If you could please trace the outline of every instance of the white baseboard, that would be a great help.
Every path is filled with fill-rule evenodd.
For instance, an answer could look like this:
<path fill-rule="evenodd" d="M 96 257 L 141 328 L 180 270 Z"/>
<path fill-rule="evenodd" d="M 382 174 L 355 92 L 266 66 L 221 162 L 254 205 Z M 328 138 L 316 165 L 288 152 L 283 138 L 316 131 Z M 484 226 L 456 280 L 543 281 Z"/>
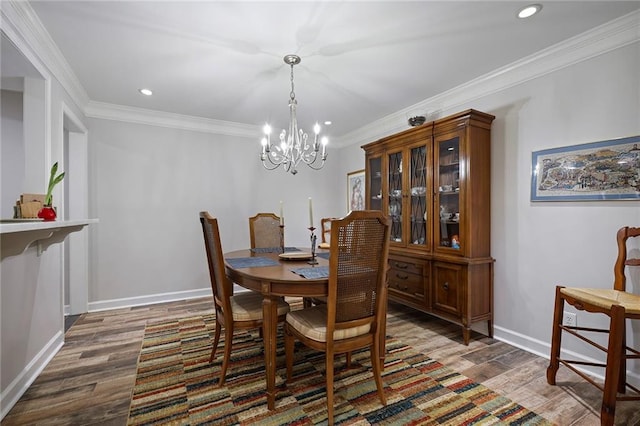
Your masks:
<path fill-rule="evenodd" d="M 550 353 L 551 347 L 550 342 L 541 341 L 499 326 L 494 326 L 494 338 L 510 345 L 542 357 L 546 359 L 550 359 Z M 583 355 L 574 351 L 562 350 L 562 357 L 586 362 L 602 362 L 600 361 Z M 576 366 L 577 369 L 602 381 L 604 380 L 604 369 L 595 367 Z M 626 375 L 628 383 L 636 387 L 640 387 L 640 374 L 636 372 L 627 370 Z"/>
<path fill-rule="evenodd" d="M 89 302 L 87 311 L 92 312 L 131 307 L 183 300 L 212 296 L 212 291 L 210 287 L 201 289 L 164 293 L 127 298 L 115 299 L 93 302 Z"/>
<path fill-rule="evenodd" d="M 4 389 L 0 395 L 0 421 L 4 418 L 27 390 L 34 381 L 64 344 L 64 332 L 58 331 L 42 349 L 26 366 L 20 374 Z"/>

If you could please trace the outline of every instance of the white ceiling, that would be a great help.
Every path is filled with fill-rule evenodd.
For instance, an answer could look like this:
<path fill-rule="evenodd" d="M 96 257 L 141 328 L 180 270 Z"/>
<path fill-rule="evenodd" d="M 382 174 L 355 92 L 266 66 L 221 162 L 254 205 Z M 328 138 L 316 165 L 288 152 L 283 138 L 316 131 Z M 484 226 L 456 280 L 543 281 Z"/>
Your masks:
<path fill-rule="evenodd" d="M 544 1 L 542 12 L 528 20 L 516 19 L 517 9 L 531 2 L 501 1 L 367 1 L 299 1 L 293 2 L 249 1 L 34 1 L 30 3 L 92 100 L 102 102 L 255 125 L 269 121 L 277 128 L 287 125 L 290 84 L 290 67 L 283 62 L 283 55 L 294 53 L 302 57 L 302 63 L 294 68 L 299 123 L 309 132 L 314 121 L 332 120 L 333 124 L 327 131 L 329 135 L 340 136 L 501 67 L 640 8 L 640 1 Z M 155 91 L 152 97 L 141 96 L 136 89 L 147 87 Z"/>

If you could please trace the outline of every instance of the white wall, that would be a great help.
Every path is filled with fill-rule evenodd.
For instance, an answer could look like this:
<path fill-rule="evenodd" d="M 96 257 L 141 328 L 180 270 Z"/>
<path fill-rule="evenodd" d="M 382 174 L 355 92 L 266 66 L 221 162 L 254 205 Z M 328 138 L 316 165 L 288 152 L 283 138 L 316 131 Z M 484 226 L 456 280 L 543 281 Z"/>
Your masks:
<path fill-rule="evenodd" d="M 61 244 L 53 244 L 39 255 L 35 247 L 28 247 L 23 254 L 10 255 L 3 251 L 0 266 L 0 419 L 4 416 L 56 353 L 63 343 L 64 324 L 63 313 L 63 283 L 62 276 L 63 252 Z M 58 161 L 64 171 L 62 116 L 65 103 L 76 117 L 83 117 L 81 110 L 59 81 L 51 75 L 50 70 L 38 56 L 35 48 L 15 26 L 22 15 L 13 15 L 13 5 L 2 2 L 1 29 L 4 47 L 5 38 L 22 54 L 9 56 L 12 63 L 9 69 L 25 73 L 20 75 L 7 75 L 13 78 L 23 78 L 22 111 L 22 131 L 14 131 L 13 137 L 5 139 L 4 128 L 1 143 L 2 161 L 2 218 L 14 216 L 5 209 L 5 198 L 13 205 L 21 193 L 45 193 L 51 164 Z M 64 213 L 64 200 L 62 185 L 58 185 L 54 193 L 54 203 L 59 209 L 59 213 Z M 11 171 L 17 175 L 5 181 L 5 174 Z M 7 49 L 0 52 L 4 61 Z M 3 127 L 5 119 L 3 110 Z"/>
<path fill-rule="evenodd" d="M 314 200 L 315 226 L 319 226 L 320 217 L 344 214 L 345 206 L 334 197 L 333 177 L 337 175 L 337 152 L 329 152 L 330 159 L 324 169 L 315 172 L 303 165 L 295 177 L 281 170 L 267 171 L 260 165 L 258 137 L 254 140 L 160 127 L 96 119 L 89 121 L 90 135 L 90 217 L 100 217 L 100 224 L 92 229 L 90 309 L 99 309 L 122 303 L 142 303 L 151 299 L 138 299 L 117 302 L 113 299 L 139 298 L 150 295 L 203 290 L 210 295 L 210 285 L 198 212 L 205 210 L 219 218 L 224 251 L 247 248 L 249 239 L 248 218 L 259 212 L 279 212 L 279 200 L 284 201 L 285 241 L 286 245 L 309 246 L 308 197 Z"/>
<path fill-rule="evenodd" d="M 477 107 L 499 116 L 493 126 L 492 177 L 492 254 L 496 258 L 494 303 L 497 335 L 548 355 L 555 284 L 611 288 L 613 280 L 613 265 L 617 252 L 615 233 L 621 226 L 640 226 L 640 204 L 636 201 L 534 203 L 530 201 L 531 152 L 543 149 L 616 138 L 640 134 L 640 45 L 636 43 L 478 100 Z M 629 331 L 631 343 L 640 343 L 640 323 Z M 592 314 L 578 313 L 578 324 L 584 325 L 593 318 Z M 634 282 L 635 289 L 640 291 L 640 282 Z M 635 372 L 640 372 L 640 363 L 636 363 Z"/>
<path fill-rule="evenodd" d="M 0 172 L 0 217 L 7 218 L 13 217 L 13 207 L 19 196 L 13 189 L 22 187 L 24 171 L 23 120 L 23 107 L 22 92 L 6 90 L 2 90 L 0 95 L 1 135 L 2 143 L 0 149 L 0 158 L 2 165 Z"/>

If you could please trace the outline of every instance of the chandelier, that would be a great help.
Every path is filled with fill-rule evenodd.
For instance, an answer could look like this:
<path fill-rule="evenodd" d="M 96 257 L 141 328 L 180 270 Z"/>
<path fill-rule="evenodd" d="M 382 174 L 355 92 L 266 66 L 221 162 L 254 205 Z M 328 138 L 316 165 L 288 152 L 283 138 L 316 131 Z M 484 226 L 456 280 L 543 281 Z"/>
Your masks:
<path fill-rule="evenodd" d="M 318 141 L 321 128 L 317 122 L 314 127 L 314 138 L 313 143 L 309 143 L 307 133 L 298 128 L 296 113 L 297 102 L 295 96 L 293 67 L 301 62 L 301 58 L 296 55 L 286 55 L 283 61 L 291 67 L 291 89 L 289 102 L 290 118 L 288 133 L 284 128 L 279 135 L 280 144 L 271 145 L 271 127 L 267 124 L 263 128 L 265 135 L 261 140 L 262 148 L 260 158 L 264 167 L 270 171 L 282 166 L 286 172 L 291 172 L 294 176 L 298 172 L 297 167 L 300 161 L 317 171 L 323 167 L 327 156 L 326 152 L 327 138 L 323 137 Z M 322 151 L 320 155 L 320 145 L 322 145 Z M 321 162 L 317 162 L 320 157 Z"/>

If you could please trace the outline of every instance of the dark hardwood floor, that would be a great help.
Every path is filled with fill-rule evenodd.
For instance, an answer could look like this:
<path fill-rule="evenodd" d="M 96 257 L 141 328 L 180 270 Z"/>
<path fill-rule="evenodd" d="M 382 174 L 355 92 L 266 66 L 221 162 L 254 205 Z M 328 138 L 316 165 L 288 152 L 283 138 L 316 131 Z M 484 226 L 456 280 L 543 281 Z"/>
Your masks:
<path fill-rule="evenodd" d="M 136 372 L 136 365 L 147 321 L 193 316 L 212 312 L 211 299 L 206 298 L 85 314 L 76 320 L 66 333 L 64 346 L 3 420 L 2 425 L 126 425 L 130 399 Z M 420 350 L 437 360 L 560 425 L 598 425 L 601 396 L 599 391 L 562 366 L 557 379 L 559 386 L 551 386 L 546 383 L 547 360 L 493 339 L 474 333 L 469 346 L 463 344 L 459 327 L 402 306 L 390 303 L 387 333 Z M 618 403 L 616 414 L 616 425 L 640 425 L 640 408 L 637 402 Z"/>

